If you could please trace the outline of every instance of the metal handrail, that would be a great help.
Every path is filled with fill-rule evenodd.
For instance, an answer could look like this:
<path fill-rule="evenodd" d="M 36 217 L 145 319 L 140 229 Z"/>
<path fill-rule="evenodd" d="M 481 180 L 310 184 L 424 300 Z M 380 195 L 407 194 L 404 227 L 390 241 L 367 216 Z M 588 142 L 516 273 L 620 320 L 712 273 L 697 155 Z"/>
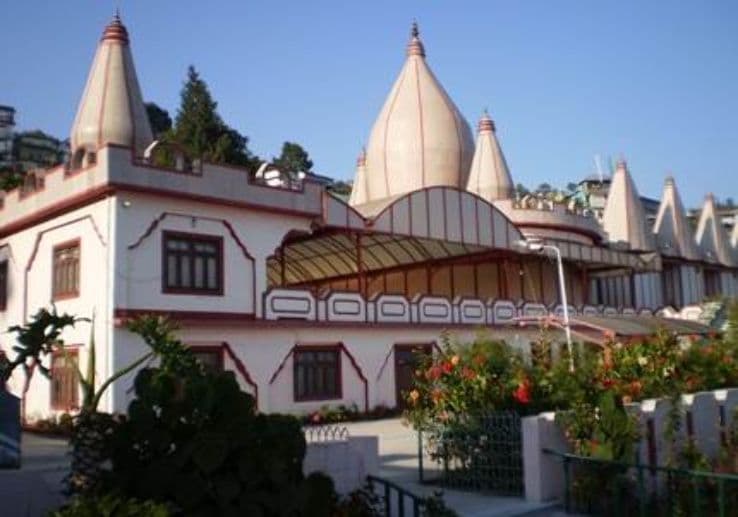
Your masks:
<path fill-rule="evenodd" d="M 397 484 L 389 480 L 370 475 L 366 477 L 370 484 L 375 483 L 382 486 L 382 497 L 384 501 L 385 517 L 394 517 L 392 511 L 392 491 L 396 492 L 397 517 L 405 517 L 405 502 L 406 498 L 410 500 L 412 505 L 412 513 L 410 517 L 420 517 L 421 513 L 421 508 L 425 506 L 425 502 L 424 498 L 420 497 Z"/>

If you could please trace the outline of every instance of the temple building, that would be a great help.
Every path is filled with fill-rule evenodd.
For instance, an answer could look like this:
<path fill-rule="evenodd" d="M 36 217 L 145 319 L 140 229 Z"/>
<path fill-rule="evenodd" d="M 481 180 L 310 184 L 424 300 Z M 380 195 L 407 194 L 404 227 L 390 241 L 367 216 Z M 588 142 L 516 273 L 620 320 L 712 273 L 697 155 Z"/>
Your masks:
<path fill-rule="evenodd" d="M 147 347 L 125 327 L 128 320 L 147 313 L 167 315 L 179 322 L 181 339 L 210 367 L 233 370 L 243 389 L 254 395 L 261 410 L 304 413 L 325 405 L 354 405 L 359 409 L 402 406 L 412 376 L 413 351 L 434 353 L 446 333 L 460 341 L 474 339 L 480 329 L 525 351 L 545 322 L 562 341 L 564 321 L 556 262 L 551 254 L 534 252 L 526 243 L 539 241 L 561 252 L 571 330 L 576 340 L 597 345 L 611 339 L 629 341 L 665 328 L 679 334 L 699 334 L 705 328 L 686 319 L 662 318 L 696 310 L 705 296 L 735 296 L 738 283 L 737 232 L 729 237 L 716 219 L 713 197 L 707 197 L 696 233 L 689 227 L 675 182 L 667 179 L 655 227 L 648 226 L 638 191 L 624 160 L 613 175 L 601 221 L 587 203 L 586 194 L 563 200 L 514 194 L 514 165 L 506 160 L 501 143 L 502 128 L 484 111 L 475 132 L 431 70 L 417 26 L 413 26 L 402 67 L 358 157 L 353 191 L 347 204 L 309 176 L 288 179 L 251 177 L 245 169 L 206 162 L 175 146 L 153 140 L 132 55 L 129 32 L 117 16 L 103 31 L 70 133 L 70 159 L 64 165 L 31 173 L 22 187 L 5 194 L 0 203 L 0 328 L 27 322 L 38 309 L 54 303 L 59 311 L 94 318 L 93 328 L 82 324 L 64 334 L 72 356 L 56 355 L 50 361 L 52 380 L 35 374 L 26 395 L 25 414 L 28 420 L 76 408 L 81 401 L 70 360 L 86 363 L 92 331 L 97 345 L 98 378 L 105 378 L 142 355 Z M 124 411 L 132 396 L 130 374 L 108 391 L 102 403 L 105 410 Z M 24 390 L 21 373 L 8 383 L 16 394 Z M 163 151 L 174 158 L 169 167 L 154 158 Z M 1 345 L 12 355 L 7 337 Z"/>

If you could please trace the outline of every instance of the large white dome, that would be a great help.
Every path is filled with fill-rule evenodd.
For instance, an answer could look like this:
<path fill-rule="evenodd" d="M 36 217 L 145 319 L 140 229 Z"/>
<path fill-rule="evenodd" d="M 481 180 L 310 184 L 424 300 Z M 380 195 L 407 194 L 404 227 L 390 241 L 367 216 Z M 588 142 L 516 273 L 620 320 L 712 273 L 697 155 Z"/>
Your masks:
<path fill-rule="evenodd" d="M 368 143 L 366 157 L 366 200 L 371 201 L 438 185 L 466 188 L 474 147 L 472 134 L 468 124 L 427 65 L 423 46 L 414 23 L 410 42 L 407 48 L 407 59 L 373 127 Z"/>

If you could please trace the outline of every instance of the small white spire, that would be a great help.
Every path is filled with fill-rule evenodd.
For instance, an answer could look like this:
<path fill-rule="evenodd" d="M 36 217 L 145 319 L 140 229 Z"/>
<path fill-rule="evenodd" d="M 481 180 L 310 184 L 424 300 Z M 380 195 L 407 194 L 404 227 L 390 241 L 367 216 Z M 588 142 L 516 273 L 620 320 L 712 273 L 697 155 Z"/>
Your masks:
<path fill-rule="evenodd" d="M 648 229 L 644 209 L 637 190 L 629 172 L 626 161 L 621 158 L 617 163 L 616 169 L 611 180 L 609 191 L 604 210 L 602 222 L 603 228 L 608 234 L 610 242 L 626 242 L 632 250 L 646 251 L 654 249 L 654 241 L 652 233 Z"/>
<path fill-rule="evenodd" d="M 466 186 L 467 190 L 490 202 L 505 199 L 511 199 L 514 195 L 514 184 L 505 158 L 496 135 L 494 123 L 485 108 L 480 118 L 478 125 L 478 134 L 469 174 L 469 178 Z"/>
<path fill-rule="evenodd" d="M 685 258 L 689 260 L 700 260 L 700 255 L 694 241 L 694 237 L 690 228 L 682 202 L 673 177 L 667 176 L 653 230 L 657 240 L 659 251 L 665 255 Z"/>
<path fill-rule="evenodd" d="M 367 196 L 366 160 L 366 151 L 363 146 L 357 158 L 357 162 L 355 176 L 349 200 L 349 205 L 354 206 L 363 204 L 368 201 Z"/>
<path fill-rule="evenodd" d="M 722 225 L 716 209 L 714 195 L 710 192 L 705 199 L 698 223 L 695 235 L 695 241 L 705 259 L 711 262 L 717 262 L 727 266 L 731 266 L 735 263 L 733 255 L 728 242 L 728 237 Z"/>

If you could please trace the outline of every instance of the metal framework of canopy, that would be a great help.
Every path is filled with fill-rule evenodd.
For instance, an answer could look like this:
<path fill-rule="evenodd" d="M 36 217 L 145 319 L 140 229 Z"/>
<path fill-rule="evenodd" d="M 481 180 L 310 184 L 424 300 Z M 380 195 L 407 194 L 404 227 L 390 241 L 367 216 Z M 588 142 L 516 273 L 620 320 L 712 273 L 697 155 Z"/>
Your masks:
<path fill-rule="evenodd" d="M 449 187 L 431 187 L 400 196 L 396 196 L 354 208 L 326 193 L 324 199 L 322 220 L 316 223 L 314 232 L 288 236 L 267 263 L 267 273 L 270 285 L 290 285 L 307 283 L 423 264 L 436 264 L 464 257 L 487 258 L 521 256 L 527 254 L 515 247 L 515 242 L 523 238 L 522 234 L 502 212 L 483 199 L 467 191 Z M 564 260 L 585 265 L 592 271 L 607 269 L 653 270 L 659 261 L 655 253 L 648 256 L 613 249 L 596 247 L 572 242 L 550 240 L 560 248 Z"/>

